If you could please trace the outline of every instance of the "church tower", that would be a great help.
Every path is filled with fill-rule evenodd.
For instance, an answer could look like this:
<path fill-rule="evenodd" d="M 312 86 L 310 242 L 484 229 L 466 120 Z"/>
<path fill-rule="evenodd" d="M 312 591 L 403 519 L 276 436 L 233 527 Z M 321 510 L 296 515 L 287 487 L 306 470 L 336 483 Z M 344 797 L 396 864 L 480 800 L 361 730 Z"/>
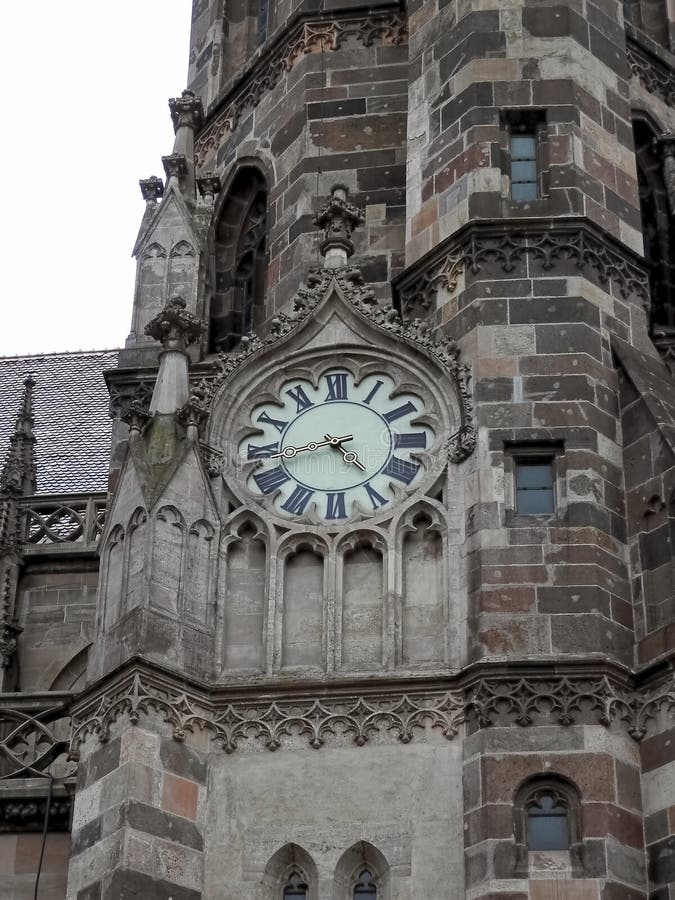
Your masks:
<path fill-rule="evenodd" d="M 60 701 L 70 716 L 69 753 L 76 771 L 67 900 L 113 900 L 135 897 L 181 900 L 487 900 L 665 900 L 675 894 L 675 754 L 673 746 L 675 627 L 675 82 L 671 12 L 661 0 L 378 0 L 373 4 L 194 0 L 187 90 L 169 103 L 176 139 L 163 173 L 140 181 L 146 207 L 134 248 L 137 274 L 130 335 L 107 374 L 113 425 L 105 524 L 97 540 L 98 584 L 84 683 Z M 34 488 L 32 380 L 26 382 L 10 463 L 26 470 L 0 483 L 13 522 Z M 6 541 L 6 622 L 13 656 L 22 645 L 22 543 Z"/>

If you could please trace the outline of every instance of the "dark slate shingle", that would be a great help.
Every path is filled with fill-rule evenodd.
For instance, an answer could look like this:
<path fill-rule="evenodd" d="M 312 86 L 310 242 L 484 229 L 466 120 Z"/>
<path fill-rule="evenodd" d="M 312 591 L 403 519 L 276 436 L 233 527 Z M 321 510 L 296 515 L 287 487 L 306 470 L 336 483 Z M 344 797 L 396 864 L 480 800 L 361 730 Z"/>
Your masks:
<path fill-rule="evenodd" d="M 58 353 L 32 356 L 0 357 L 0 464 L 4 462 L 22 396 L 24 378 L 30 373 L 36 381 L 33 394 L 35 422 L 38 493 L 65 493 L 106 491 L 111 438 L 111 421 L 108 415 L 108 393 L 102 372 L 117 365 L 118 350 L 105 350 Z"/>

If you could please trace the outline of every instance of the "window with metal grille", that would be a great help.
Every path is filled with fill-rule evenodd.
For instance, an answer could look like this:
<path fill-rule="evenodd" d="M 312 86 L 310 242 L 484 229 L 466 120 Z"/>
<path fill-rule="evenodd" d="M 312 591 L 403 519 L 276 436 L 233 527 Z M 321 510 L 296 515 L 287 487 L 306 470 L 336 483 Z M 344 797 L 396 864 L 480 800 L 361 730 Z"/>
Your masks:
<path fill-rule="evenodd" d="M 511 198 L 516 201 L 526 201 L 535 200 L 539 196 L 538 185 L 537 156 L 537 138 L 536 133 L 526 133 L 512 134 L 510 141 L 511 171 Z"/>
<path fill-rule="evenodd" d="M 554 467 L 552 458 L 541 459 L 525 458 L 515 461 L 516 502 L 516 513 L 524 515 L 538 515 L 553 514 L 555 510 L 554 483 Z"/>

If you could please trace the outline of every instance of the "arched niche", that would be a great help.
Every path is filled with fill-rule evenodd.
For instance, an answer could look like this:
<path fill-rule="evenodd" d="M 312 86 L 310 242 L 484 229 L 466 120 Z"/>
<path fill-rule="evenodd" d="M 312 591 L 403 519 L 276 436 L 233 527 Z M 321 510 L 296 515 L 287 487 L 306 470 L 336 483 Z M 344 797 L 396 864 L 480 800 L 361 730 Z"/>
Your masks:
<path fill-rule="evenodd" d="M 188 297 L 192 296 L 192 286 L 195 275 L 195 251 L 192 245 L 186 240 L 180 240 L 171 248 L 169 259 L 169 289 L 167 295 L 169 297 L 177 296 Z"/>
<path fill-rule="evenodd" d="M 306 896 L 307 900 L 318 900 L 318 874 L 316 865 L 308 852 L 295 843 L 288 843 L 275 852 L 266 865 L 263 876 L 262 883 L 261 900 L 283 900 L 285 892 L 289 885 L 301 883 L 306 884 L 307 888 Z"/>
<path fill-rule="evenodd" d="M 281 645 L 280 662 L 282 668 L 310 667 L 325 669 L 326 603 L 326 568 L 327 548 L 319 538 L 310 537 L 285 544 L 280 550 L 279 559 L 282 570 L 282 595 L 276 614 L 281 616 Z"/>
<path fill-rule="evenodd" d="M 362 670 L 375 670 L 385 666 L 387 622 L 386 617 L 386 544 L 380 535 L 361 531 L 344 540 L 338 549 L 338 597 L 336 621 L 339 667 L 343 669 Z"/>
<path fill-rule="evenodd" d="M 167 268 L 167 251 L 162 245 L 156 242 L 152 242 L 144 250 L 141 259 L 138 274 L 138 287 L 143 306 L 147 309 L 161 308 L 165 299 Z"/>
<path fill-rule="evenodd" d="M 384 856 L 377 848 L 367 841 L 358 841 L 343 853 L 336 867 L 334 883 L 335 885 L 334 900 L 359 900 L 359 897 L 380 900 L 390 900 L 391 895 L 390 876 L 390 868 Z"/>
<path fill-rule="evenodd" d="M 399 534 L 401 561 L 401 604 L 400 619 L 401 641 L 401 662 L 404 667 L 431 666 L 445 664 L 448 626 L 448 607 L 446 565 L 445 527 L 438 510 L 427 503 L 413 506 L 399 522 Z"/>
<path fill-rule="evenodd" d="M 188 531 L 187 542 L 187 556 L 185 578 L 185 588 L 183 595 L 182 613 L 194 622 L 206 627 L 208 622 L 212 605 L 212 589 L 213 561 L 215 529 L 211 523 L 201 518 L 193 523 Z"/>
<path fill-rule="evenodd" d="M 253 166 L 243 166 L 235 174 L 217 216 L 214 230 L 208 344 L 210 352 L 227 351 L 236 345 L 242 336 L 252 331 L 264 307 L 267 249 L 267 185 L 261 170 Z"/>
<path fill-rule="evenodd" d="M 124 574 L 124 543 L 125 533 L 123 527 L 118 524 L 112 528 L 109 534 L 103 551 L 102 570 L 103 615 L 105 628 L 111 628 L 120 617 L 121 611 Z"/>
<path fill-rule="evenodd" d="M 73 656 L 53 680 L 49 687 L 50 691 L 70 691 L 75 692 L 83 690 L 85 685 L 89 648 L 89 644 Z"/>
<path fill-rule="evenodd" d="M 150 591 L 150 605 L 177 617 L 180 606 L 180 598 L 183 587 L 183 572 L 186 534 L 186 524 L 180 512 L 174 506 L 168 505 L 159 509 L 154 517 Z"/>
<path fill-rule="evenodd" d="M 649 321 L 651 334 L 655 336 L 664 329 L 669 331 L 675 328 L 675 239 L 672 233 L 668 196 L 663 171 L 663 160 L 656 141 L 657 134 L 654 123 L 645 115 L 637 115 L 632 119 L 638 179 L 638 185 L 645 259 L 649 265 L 651 302 Z"/>
<path fill-rule="evenodd" d="M 225 579 L 225 589 L 222 593 L 223 613 L 223 668 L 230 671 L 245 670 L 263 671 L 265 665 L 268 582 L 267 552 L 268 544 L 267 533 L 263 525 L 256 517 L 246 515 L 239 518 L 232 523 L 223 544 Z"/>
<path fill-rule="evenodd" d="M 146 584 L 145 575 L 147 563 L 146 545 L 147 541 L 147 514 L 145 509 L 138 507 L 132 514 L 129 520 L 127 528 L 126 596 L 125 601 L 125 611 L 128 611 L 142 604 L 146 593 Z"/>

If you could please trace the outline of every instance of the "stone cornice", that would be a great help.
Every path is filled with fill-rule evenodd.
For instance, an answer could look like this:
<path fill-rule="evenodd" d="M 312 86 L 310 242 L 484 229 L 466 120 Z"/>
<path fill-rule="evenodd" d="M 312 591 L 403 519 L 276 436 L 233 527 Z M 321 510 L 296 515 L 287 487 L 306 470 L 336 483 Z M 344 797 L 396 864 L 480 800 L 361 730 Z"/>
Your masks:
<path fill-rule="evenodd" d="M 403 678 L 383 677 L 364 680 L 281 683 L 279 679 L 263 679 L 247 686 L 214 687 L 180 677 L 138 659 L 87 690 L 72 707 L 71 757 L 77 758 L 81 745 L 90 735 L 104 742 L 116 721 L 126 716 L 134 724 L 149 716 L 160 716 L 180 742 L 189 732 L 206 731 L 228 754 L 252 742 L 274 751 L 288 739 L 300 737 L 314 750 L 331 741 L 349 741 L 362 746 L 372 737 L 407 743 L 431 727 L 450 741 L 465 723 L 470 730 L 492 726 L 581 725 L 620 725 L 637 741 L 646 735 L 661 711 L 675 709 L 675 680 L 670 669 L 655 672 L 639 684 L 634 674 L 605 660 L 567 663 L 477 664 L 453 675 Z"/>
<path fill-rule="evenodd" d="M 363 11 L 357 14 L 353 11 L 311 16 L 307 14 L 299 15 L 289 22 L 279 39 L 262 52 L 209 113 L 206 123 L 195 139 L 195 156 L 197 165 L 202 165 L 212 152 L 218 148 L 226 134 L 234 131 L 246 110 L 254 109 L 263 97 L 303 58 L 312 52 L 336 51 L 348 36 L 352 36 L 368 47 L 378 40 L 391 44 L 401 43 L 406 35 L 405 17 L 394 4 L 374 12 Z"/>
<path fill-rule="evenodd" d="M 632 73 L 648 91 L 670 106 L 675 102 L 675 57 L 630 23 L 626 22 L 626 42 L 627 60 Z"/>
<path fill-rule="evenodd" d="M 592 270 L 601 284 L 609 286 L 611 282 L 625 298 L 635 295 L 645 308 L 649 305 L 649 282 L 645 261 L 631 250 L 607 235 L 597 226 L 588 220 L 574 217 L 554 220 L 538 219 L 514 219 L 486 222 L 475 222 L 465 226 L 409 267 L 394 280 L 393 287 L 398 296 L 403 316 L 424 315 L 435 308 L 435 296 L 440 286 L 452 292 L 457 288 L 461 276 L 466 273 L 477 276 L 487 262 L 505 272 L 518 274 L 521 267 L 524 277 L 529 277 L 528 263 L 535 261 L 548 273 L 556 275 L 556 267 L 572 261 L 575 271 Z"/>

